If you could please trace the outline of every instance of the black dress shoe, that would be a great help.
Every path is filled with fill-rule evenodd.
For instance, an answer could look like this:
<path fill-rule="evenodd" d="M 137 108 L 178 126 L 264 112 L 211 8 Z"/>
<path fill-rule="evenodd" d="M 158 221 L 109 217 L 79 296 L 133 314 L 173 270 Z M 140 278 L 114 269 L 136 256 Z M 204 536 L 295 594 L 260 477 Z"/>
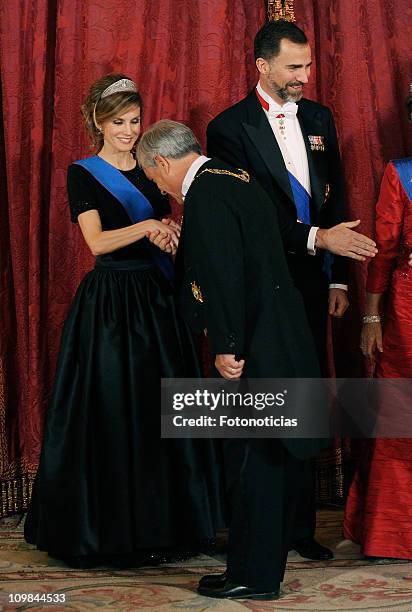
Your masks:
<path fill-rule="evenodd" d="M 219 588 L 223 587 L 226 583 L 227 579 L 227 575 L 226 571 L 219 574 L 210 574 L 206 575 L 200 579 L 199 584 L 199 588 Z"/>
<path fill-rule="evenodd" d="M 318 543 L 315 539 L 309 538 L 305 538 L 293 543 L 290 548 L 297 551 L 302 557 L 314 560 L 331 560 L 334 556 L 332 551 Z"/>
<path fill-rule="evenodd" d="M 280 598 L 279 589 L 272 591 L 261 590 L 251 587 L 247 587 L 227 582 L 224 586 L 217 588 L 199 587 L 197 592 L 201 595 L 214 598 L 227 599 L 231 598 L 234 599 L 269 600 L 274 600 Z"/>

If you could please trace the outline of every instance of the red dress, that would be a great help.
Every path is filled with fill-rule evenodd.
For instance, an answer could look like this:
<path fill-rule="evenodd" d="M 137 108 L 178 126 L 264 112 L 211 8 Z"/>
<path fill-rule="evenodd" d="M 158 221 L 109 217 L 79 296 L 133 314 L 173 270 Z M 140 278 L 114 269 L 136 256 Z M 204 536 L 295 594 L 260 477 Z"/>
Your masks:
<path fill-rule="evenodd" d="M 412 559 L 412 439 L 378 439 L 364 441 L 364 452 L 350 489 L 345 511 L 344 526 L 345 537 L 362 545 L 363 554 L 370 556 Z M 412 269 L 408 265 L 409 253 L 412 249 L 412 203 L 403 188 L 393 163 L 388 163 L 382 181 L 380 194 L 376 210 L 376 241 L 380 252 L 370 263 L 368 271 L 367 291 L 373 293 L 385 292 L 386 304 L 383 331 L 383 352 L 378 356 L 376 376 L 392 378 L 404 377 L 412 379 Z M 412 157 L 410 163 L 410 176 L 412 181 Z"/>

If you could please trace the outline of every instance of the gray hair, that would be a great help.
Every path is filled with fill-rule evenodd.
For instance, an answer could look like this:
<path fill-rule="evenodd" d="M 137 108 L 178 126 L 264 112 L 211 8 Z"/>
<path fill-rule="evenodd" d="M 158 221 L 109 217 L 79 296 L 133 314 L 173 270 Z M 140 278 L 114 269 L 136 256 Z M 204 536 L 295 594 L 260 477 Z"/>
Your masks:
<path fill-rule="evenodd" d="M 201 147 L 192 130 L 184 124 L 170 120 L 160 120 L 152 125 L 145 131 L 138 144 L 136 152 L 138 161 L 141 167 L 153 167 L 156 165 L 154 159 L 158 155 L 168 158 L 175 159 L 180 159 L 191 153 L 196 153 L 201 154 Z"/>

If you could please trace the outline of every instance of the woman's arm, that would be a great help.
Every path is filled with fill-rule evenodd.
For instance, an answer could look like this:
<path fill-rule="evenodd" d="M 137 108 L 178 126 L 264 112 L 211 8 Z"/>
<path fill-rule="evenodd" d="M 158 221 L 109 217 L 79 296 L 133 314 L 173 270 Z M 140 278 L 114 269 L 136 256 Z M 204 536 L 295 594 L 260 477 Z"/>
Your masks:
<path fill-rule="evenodd" d="M 404 208 L 401 185 L 395 167 L 391 162 L 387 164 L 382 180 L 379 197 L 376 208 L 375 232 L 378 249 L 378 255 L 369 263 L 366 287 L 366 300 L 365 315 L 380 316 L 382 295 L 386 292 L 390 284 L 392 273 L 401 248 L 403 226 Z M 366 357 L 374 360 L 377 350 L 383 353 L 382 332 L 381 320 L 372 322 L 364 322 L 361 337 L 361 350 Z"/>
<path fill-rule="evenodd" d="M 360 347 L 364 356 L 374 361 L 376 350 L 383 353 L 382 334 L 382 325 L 381 321 L 369 322 L 364 321 L 361 333 L 361 338 Z M 383 293 L 374 293 L 366 292 L 366 303 L 365 307 L 366 317 L 371 316 L 375 316 L 380 317 L 380 306 Z"/>
<path fill-rule="evenodd" d="M 116 230 L 103 231 L 99 214 L 96 210 L 89 210 L 78 215 L 78 221 L 84 238 L 93 255 L 96 256 L 112 252 L 116 250 L 129 245 L 154 232 L 159 232 L 158 235 L 168 239 L 173 245 L 177 246 L 178 242 L 178 235 L 174 226 L 152 219 L 144 221 Z"/>

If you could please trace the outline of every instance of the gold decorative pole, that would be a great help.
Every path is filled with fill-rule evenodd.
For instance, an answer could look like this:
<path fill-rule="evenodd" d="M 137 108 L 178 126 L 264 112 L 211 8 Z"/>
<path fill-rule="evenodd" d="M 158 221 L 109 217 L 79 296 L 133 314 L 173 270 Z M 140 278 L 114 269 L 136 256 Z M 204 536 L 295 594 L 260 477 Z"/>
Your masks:
<path fill-rule="evenodd" d="M 268 0 L 268 21 L 281 19 L 289 21 L 295 21 L 294 8 L 294 0 Z"/>

